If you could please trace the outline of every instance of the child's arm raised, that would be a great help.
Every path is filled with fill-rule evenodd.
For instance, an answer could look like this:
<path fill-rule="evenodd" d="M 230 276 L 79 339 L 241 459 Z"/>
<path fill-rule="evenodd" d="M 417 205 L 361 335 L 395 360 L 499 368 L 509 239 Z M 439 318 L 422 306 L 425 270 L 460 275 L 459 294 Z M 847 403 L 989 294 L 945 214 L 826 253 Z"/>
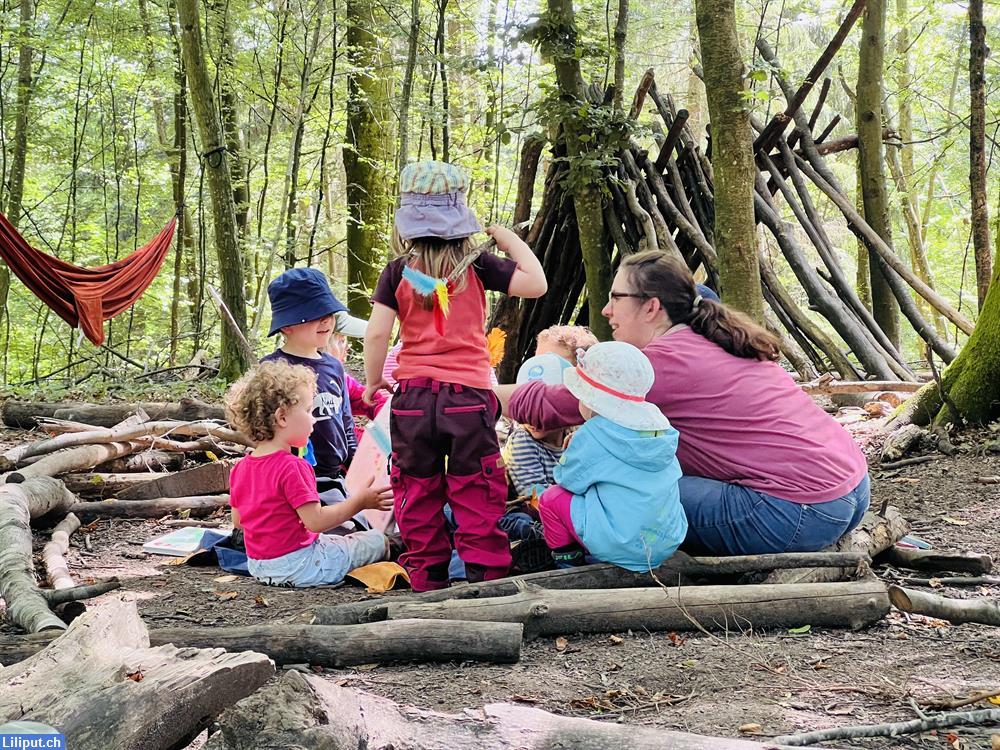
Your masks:
<path fill-rule="evenodd" d="M 381 389 L 392 390 L 392 386 L 383 377 L 383 370 L 388 350 L 388 346 L 396 316 L 396 311 L 385 305 L 375 302 L 368 323 L 365 336 L 364 353 L 366 381 L 366 386 L 362 399 L 366 404 L 373 405 L 375 393 Z"/>
<path fill-rule="evenodd" d="M 518 266 L 509 284 L 508 295 L 525 298 L 538 298 L 547 292 L 547 281 L 539 259 L 535 256 L 530 247 L 511 230 L 498 225 L 493 225 L 486 229 L 486 233 L 496 241 L 497 248 L 508 255 Z"/>
<path fill-rule="evenodd" d="M 325 507 L 318 502 L 310 502 L 295 508 L 299 518 L 309 531 L 317 533 L 325 532 L 342 524 L 362 510 L 368 509 L 391 510 L 393 501 L 391 486 L 373 488 L 374 476 L 369 481 L 366 489 L 354 494 L 343 502 Z"/>

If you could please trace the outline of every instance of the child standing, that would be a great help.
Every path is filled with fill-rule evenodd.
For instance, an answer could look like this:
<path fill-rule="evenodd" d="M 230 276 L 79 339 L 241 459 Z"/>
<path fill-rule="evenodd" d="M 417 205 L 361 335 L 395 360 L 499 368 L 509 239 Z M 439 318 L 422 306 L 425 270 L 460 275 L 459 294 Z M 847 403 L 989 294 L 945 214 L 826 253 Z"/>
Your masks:
<path fill-rule="evenodd" d="M 395 216 L 394 238 L 399 257 L 384 269 L 373 296 L 373 310 L 365 342 L 366 402 L 387 383 L 382 374 L 393 324 L 398 316 L 402 344 L 394 377 L 399 384 L 391 405 L 392 473 L 395 515 L 407 551 L 400 559 L 416 592 L 447 587 L 451 545 L 442 508 L 449 502 L 458 525 L 453 544 L 466 565 L 467 580 L 478 581 L 505 576 L 511 561 L 507 537 L 496 525 L 505 508 L 507 485 L 495 429 L 498 402 L 490 387 L 490 365 L 485 333 L 486 289 L 524 297 L 539 297 L 548 289 L 541 265 L 528 246 L 510 230 L 495 225 L 487 230 L 510 261 L 485 252 L 458 274 L 455 270 L 474 248 L 470 236 L 481 230 L 478 220 L 466 204 L 467 177 L 459 168 L 438 161 L 409 164 L 400 175 L 400 206 Z M 441 281 L 446 288 L 446 308 L 439 294 L 420 294 L 420 277 L 414 271 Z"/>
<path fill-rule="evenodd" d="M 386 559 L 389 545 L 381 532 L 372 530 L 341 536 L 322 534 L 367 508 L 386 510 L 391 506 L 390 487 L 371 487 L 334 506 L 321 506 L 313 468 L 290 450 L 307 445 L 315 420 L 312 411 L 316 385 L 314 370 L 280 361 L 261 363 L 230 388 L 225 398 L 227 415 L 233 424 L 256 442 L 256 448 L 233 467 L 230 478 L 233 527 L 243 528 L 250 575 L 268 585 L 307 587 L 339 583 L 351 569 Z"/>
<path fill-rule="evenodd" d="M 281 360 L 308 368 L 315 373 L 317 384 L 313 413 L 316 423 L 310 440 L 315 461 L 315 472 L 325 501 L 336 502 L 347 496 L 343 483 L 344 468 L 353 456 L 357 446 L 349 395 L 346 388 L 344 368 L 340 360 L 325 351 L 331 333 L 335 331 L 357 337 L 364 337 L 366 322 L 350 316 L 346 307 L 334 296 L 324 275 L 319 270 L 311 268 L 295 268 L 284 272 L 269 284 L 268 293 L 273 312 L 269 337 L 281 332 L 284 338 L 282 345 L 271 354 L 263 358 L 263 362 Z"/>
<path fill-rule="evenodd" d="M 581 354 L 576 368 L 565 370 L 564 384 L 578 400 L 585 424 L 577 431 L 554 471 L 555 484 L 541 495 L 539 506 L 544 535 L 558 566 L 582 565 L 587 552 L 601 561 L 639 572 L 657 567 L 672 554 L 684 539 L 688 524 L 680 502 L 678 482 L 682 474 L 676 456 L 678 434 L 658 408 L 644 399 L 654 381 L 653 368 L 642 351 L 625 342 L 604 342 Z"/>

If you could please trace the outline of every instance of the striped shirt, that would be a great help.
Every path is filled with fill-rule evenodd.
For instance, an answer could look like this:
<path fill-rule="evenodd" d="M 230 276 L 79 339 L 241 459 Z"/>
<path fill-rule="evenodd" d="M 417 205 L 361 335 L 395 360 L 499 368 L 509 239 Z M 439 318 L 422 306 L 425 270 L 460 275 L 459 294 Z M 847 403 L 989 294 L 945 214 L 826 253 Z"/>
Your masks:
<path fill-rule="evenodd" d="M 528 497 L 533 494 L 539 494 L 555 483 L 552 472 L 565 450 L 561 447 L 555 447 L 537 440 L 522 426 L 515 425 L 504 447 L 503 455 L 509 477 L 519 497 Z"/>

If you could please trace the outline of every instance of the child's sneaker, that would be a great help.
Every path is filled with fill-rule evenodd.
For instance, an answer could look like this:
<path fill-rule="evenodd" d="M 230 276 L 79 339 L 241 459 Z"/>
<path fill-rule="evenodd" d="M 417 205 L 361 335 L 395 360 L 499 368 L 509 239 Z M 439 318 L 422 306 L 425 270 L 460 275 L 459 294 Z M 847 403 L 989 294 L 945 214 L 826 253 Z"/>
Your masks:
<path fill-rule="evenodd" d="M 532 573 L 554 568 L 554 563 L 551 552 L 543 538 L 532 538 L 514 542 L 511 546 L 512 568 L 512 573 Z"/>

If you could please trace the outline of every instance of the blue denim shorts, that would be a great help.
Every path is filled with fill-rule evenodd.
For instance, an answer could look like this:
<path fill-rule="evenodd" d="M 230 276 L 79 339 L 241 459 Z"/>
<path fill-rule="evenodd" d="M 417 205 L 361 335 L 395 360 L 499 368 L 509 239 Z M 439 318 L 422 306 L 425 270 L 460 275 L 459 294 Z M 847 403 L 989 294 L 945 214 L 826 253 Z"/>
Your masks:
<path fill-rule="evenodd" d="M 691 554 L 733 555 L 818 551 L 833 544 L 860 523 L 870 503 L 870 481 L 867 473 L 853 490 L 839 498 L 822 503 L 806 504 L 788 501 L 742 486 L 699 477 L 682 477 L 679 483 L 680 496 L 689 524 L 688 534 L 681 548 Z"/>
<path fill-rule="evenodd" d="M 386 559 L 386 540 L 382 531 L 370 530 L 341 536 L 321 534 L 313 544 L 280 557 L 268 560 L 247 559 L 249 572 L 257 580 L 268 585 L 303 588 L 339 584 L 351 570 Z"/>

